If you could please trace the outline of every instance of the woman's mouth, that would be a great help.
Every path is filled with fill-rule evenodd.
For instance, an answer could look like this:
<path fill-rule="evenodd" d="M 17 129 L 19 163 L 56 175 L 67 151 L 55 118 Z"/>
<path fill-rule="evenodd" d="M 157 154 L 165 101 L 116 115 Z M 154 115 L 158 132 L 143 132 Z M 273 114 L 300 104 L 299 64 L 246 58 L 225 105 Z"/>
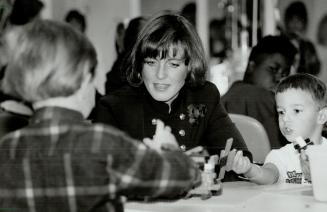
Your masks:
<path fill-rule="evenodd" d="M 170 84 L 164 84 L 154 83 L 153 85 L 156 90 L 161 91 L 166 91 L 168 89 L 169 85 Z"/>

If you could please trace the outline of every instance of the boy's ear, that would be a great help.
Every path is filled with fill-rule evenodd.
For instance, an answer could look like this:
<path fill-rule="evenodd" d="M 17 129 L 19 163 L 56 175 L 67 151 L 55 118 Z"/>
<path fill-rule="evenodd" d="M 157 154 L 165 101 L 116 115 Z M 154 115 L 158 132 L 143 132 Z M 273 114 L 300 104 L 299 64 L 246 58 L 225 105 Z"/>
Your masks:
<path fill-rule="evenodd" d="M 88 83 L 93 80 L 93 77 L 90 71 L 90 68 L 89 63 L 84 63 L 83 70 L 83 81 L 87 81 L 85 82 Z"/>
<path fill-rule="evenodd" d="M 319 124 L 325 124 L 327 121 L 327 107 L 323 107 L 325 108 L 320 109 L 318 117 L 318 120 L 317 120 Z"/>

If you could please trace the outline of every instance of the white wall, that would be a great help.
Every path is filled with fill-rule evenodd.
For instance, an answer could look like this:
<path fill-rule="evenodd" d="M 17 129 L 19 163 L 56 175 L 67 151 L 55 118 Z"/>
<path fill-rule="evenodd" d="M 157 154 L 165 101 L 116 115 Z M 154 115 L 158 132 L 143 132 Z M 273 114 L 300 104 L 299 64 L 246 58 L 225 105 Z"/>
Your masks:
<path fill-rule="evenodd" d="M 104 93 L 105 74 L 110 69 L 113 62 L 116 58 L 116 55 L 114 43 L 115 30 L 117 23 L 130 17 L 131 11 L 134 16 L 136 12 L 129 6 L 131 2 L 136 0 L 60 0 L 43 0 L 46 6 L 46 10 L 43 17 L 61 21 L 63 20 L 66 13 L 71 9 L 78 9 L 86 15 L 87 21 L 87 29 L 86 34 L 95 46 L 98 54 L 98 67 L 96 79 L 97 87 L 100 92 Z"/>
<path fill-rule="evenodd" d="M 115 45 L 114 46 L 115 31 L 116 25 L 121 21 L 129 17 L 129 0 L 91 0 L 87 5 L 88 11 L 88 29 L 87 34 L 93 42 L 97 50 L 99 63 L 98 68 L 98 72 L 99 74 L 96 79 L 98 83 L 98 88 L 100 92 L 104 93 L 105 74 L 110 69 L 113 62 L 116 58 Z"/>
<path fill-rule="evenodd" d="M 191 2 L 195 2 L 195 0 L 140 0 L 141 4 L 141 11 L 142 15 L 149 16 L 150 16 L 162 10 L 173 10 L 178 11 L 187 3 Z"/>

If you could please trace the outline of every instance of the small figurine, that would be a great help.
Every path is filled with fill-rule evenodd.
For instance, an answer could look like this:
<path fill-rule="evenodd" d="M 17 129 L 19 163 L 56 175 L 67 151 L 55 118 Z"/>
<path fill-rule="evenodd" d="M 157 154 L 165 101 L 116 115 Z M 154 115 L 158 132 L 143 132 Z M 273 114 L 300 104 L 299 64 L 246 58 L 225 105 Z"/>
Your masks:
<path fill-rule="evenodd" d="M 302 137 L 298 137 L 294 140 L 296 140 L 296 144 L 294 146 L 295 149 L 299 152 L 300 156 L 300 161 L 303 174 L 305 180 L 306 180 L 309 182 L 311 182 L 311 177 L 309 163 L 309 159 L 305 151 L 309 145 L 313 145 L 313 142 L 309 139 L 305 139 L 305 141 Z"/>

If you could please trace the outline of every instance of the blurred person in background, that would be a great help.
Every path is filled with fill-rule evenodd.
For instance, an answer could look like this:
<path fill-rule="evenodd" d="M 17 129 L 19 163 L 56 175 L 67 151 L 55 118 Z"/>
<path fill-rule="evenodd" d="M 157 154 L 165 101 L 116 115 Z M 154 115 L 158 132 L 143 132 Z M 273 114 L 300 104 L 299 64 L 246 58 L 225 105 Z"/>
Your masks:
<path fill-rule="evenodd" d="M 80 12 L 79 11 L 74 9 L 75 10 L 70 10 L 65 17 L 65 22 L 69 23 L 72 27 L 78 30 L 83 33 L 85 33 L 86 29 L 87 29 L 87 25 L 85 16 Z"/>
<path fill-rule="evenodd" d="M 13 7 L 11 13 L 9 17 L 9 24 L 17 26 L 26 24 L 37 18 L 39 18 L 41 10 L 44 8 L 44 4 L 39 0 L 15 0 L 13 4 Z"/>
<path fill-rule="evenodd" d="M 327 14 L 325 14 L 321 19 L 319 22 L 317 29 L 317 49 L 319 57 L 321 60 L 321 71 L 319 75 L 318 76 L 326 85 L 327 83 Z"/>
<path fill-rule="evenodd" d="M 306 34 L 307 26 L 309 21 L 308 19 L 308 15 L 306 7 L 304 3 L 300 1 L 293 2 L 286 8 L 284 17 L 285 31 L 286 36 L 289 38 L 298 50 L 298 55 L 296 59 L 296 64 L 295 68 L 294 73 L 307 73 L 317 75 L 320 73 L 321 64 L 316 49 L 314 45 L 310 40 L 306 38 Z"/>
<path fill-rule="evenodd" d="M 184 17 L 195 27 L 196 27 L 196 3 L 194 2 L 191 2 L 187 3 L 182 7 L 180 11 L 180 15 Z"/>
<path fill-rule="evenodd" d="M 272 149 L 283 147 L 286 142 L 279 130 L 278 125 L 277 114 L 275 106 L 275 101 L 273 92 L 278 82 L 284 77 L 289 75 L 297 51 L 288 38 L 281 36 L 270 36 L 263 37 L 251 51 L 243 80 L 234 82 L 228 91 L 222 98 L 222 104 L 229 113 L 243 114 L 254 118 L 262 123 L 268 135 Z"/>
<path fill-rule="evenodd" d="M 207 79 L 212 82 L 216 85 L 222 97 L 226 93 L 229 87 L 229 83 L 232 72 L 233 72 L 231 62 L 230 63 L 231 55 L 231 49 L 229 45 L 229 39 L 226 35 L 227 33 L 226 22 L 226 18 L 220 19 L 211 19 L 209 26 L 209 45 L 210 55 L 209 70 L 208 74 Z"/>

